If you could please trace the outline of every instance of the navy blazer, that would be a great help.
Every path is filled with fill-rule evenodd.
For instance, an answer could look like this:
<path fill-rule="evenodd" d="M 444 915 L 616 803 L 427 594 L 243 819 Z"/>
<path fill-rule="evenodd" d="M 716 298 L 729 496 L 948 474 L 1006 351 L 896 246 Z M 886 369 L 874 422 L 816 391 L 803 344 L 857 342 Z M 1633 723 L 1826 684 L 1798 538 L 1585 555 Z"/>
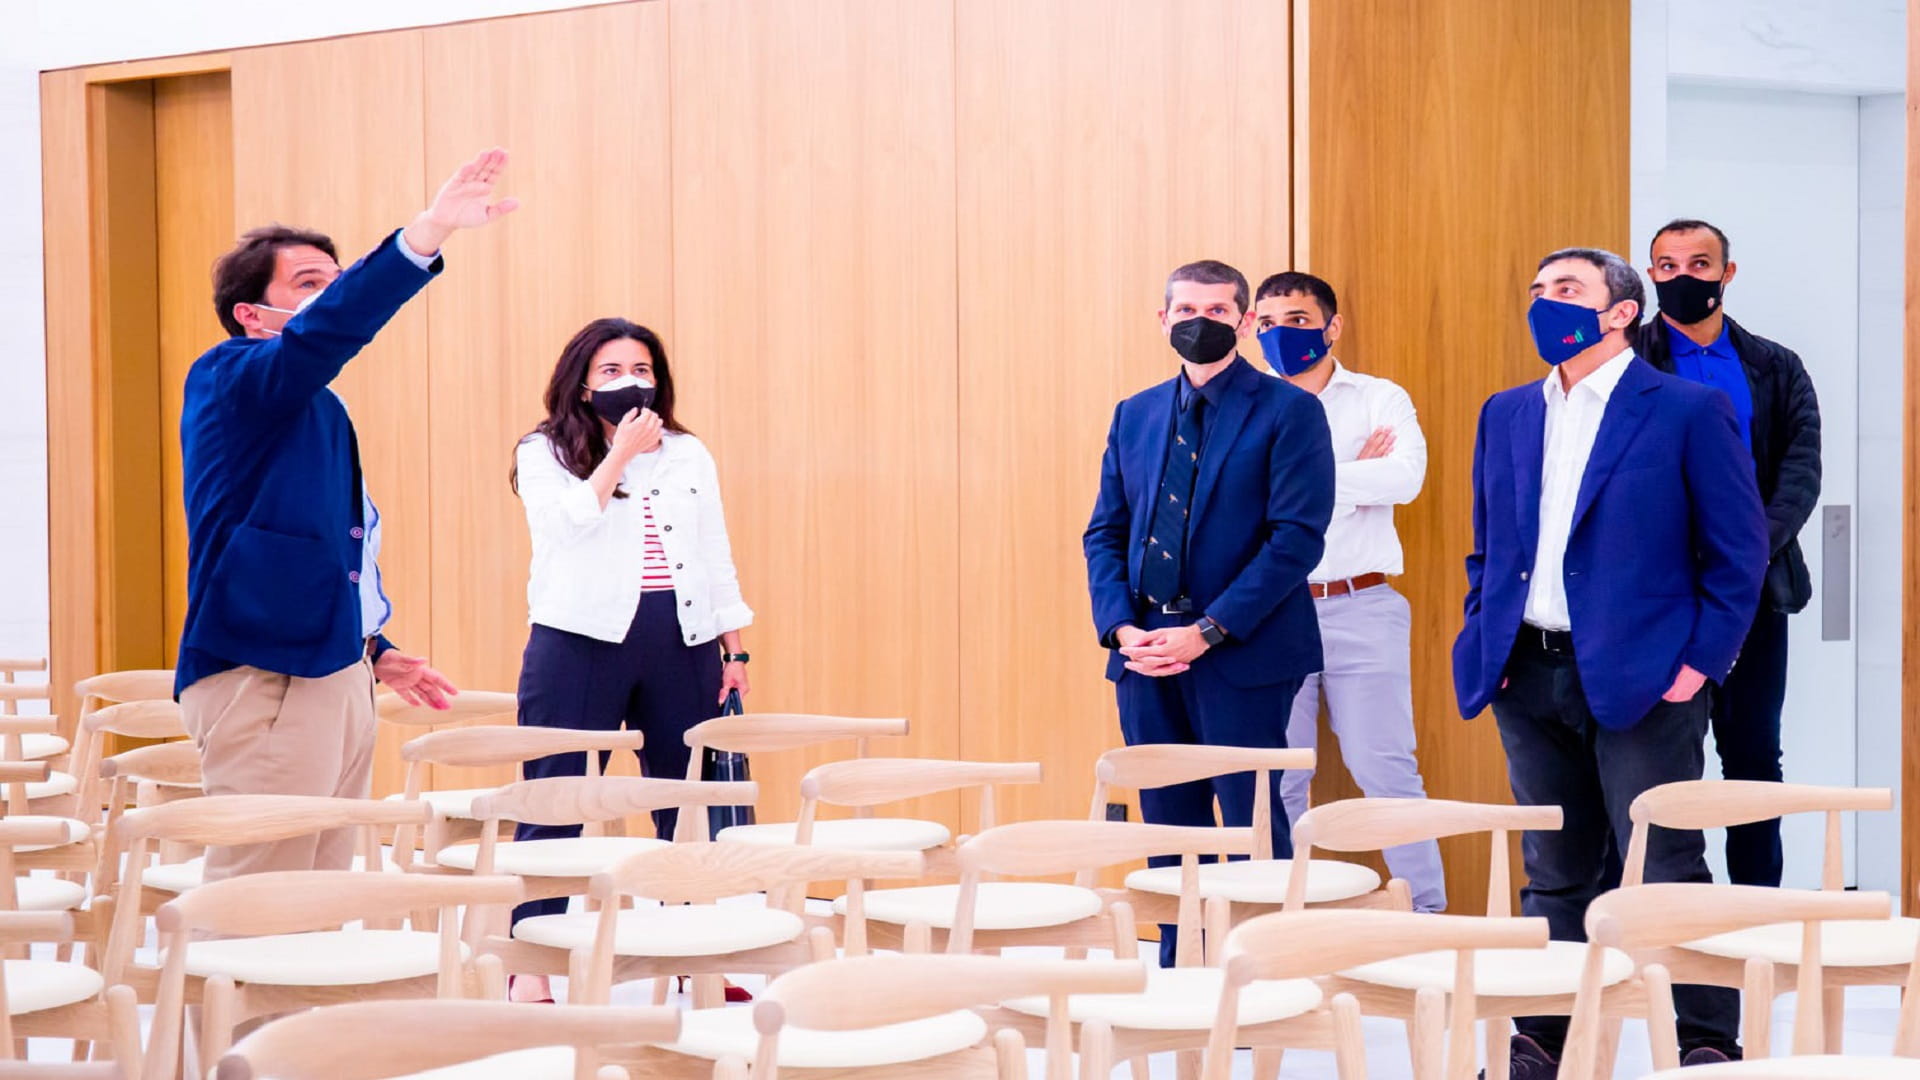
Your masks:
<path fill-rule="evenodd" d="M 1579 490 L 1563 566 L 1575 656 L 1589 707 L 1599 725 L 1615 730 L 1632 727 L 1656 705 L 1686 663 L 1715 682 L 1725 680 L 1752 624 L 1769 555 L 1765 517 L 1752 462 L 1724 393 L 1665 374 L 1634 356 L 1608 400 Z M 1546 405 L 1541 381 L 1494 394 L 1481 411 L 1474 461 L 1474 549 L 1468 559 L 1464 625 L 1454 645 L 1454 679 L 1460 713 L 1477 716 L 1498 692 L 1522 622 L 1538 542 Z"/>
<path fill-rule="evenodd" d="M 1236 687 L 1265 686 L 1316 672 L 1323 668 L 1318 622 L 1305 577 L 1321 559 L 1333 504 L 1334 466 L 1330 431 L 1323 409 L 1315 397 L 1238 359 L 1216 379 L 1227 380 L 1220 404 L 1207 421 L 1192 506 L 1186 562 L 1189 598 L 1230 633 L 1226 642 L 1204 654 L 1196 664 L 1211 666 Z M 1169 445 L 1178 376 L 1120 402 L 1114 414 L 1103 459 L 1099 495 L 1083 539 L 1095 627 L 1103 643 L 1119 625 L 1138 622 L 1144 614 L 1140 577 L 1143 554 Z M 1113 649 L 1106 676 L 1117 681 L 1127 659 Z"/>
<path fill-rule="evenodd" d="M 444 265 L 437 259 L 425 272 L 396 250 L 397 232 L 341 275 L 275 339 L 229 338 L 196 360 L 185 381 L 181 427 L 184 491 L 188 529 L 188 607 L 176 671 L 176 694 L 208 675 L 242 665 L 299 677 L 320 677 L 348 667 L 365 654 L 358 581 L 364 536 L 362 479 L 355 433 L 346 409 L 327 384 Z"/>

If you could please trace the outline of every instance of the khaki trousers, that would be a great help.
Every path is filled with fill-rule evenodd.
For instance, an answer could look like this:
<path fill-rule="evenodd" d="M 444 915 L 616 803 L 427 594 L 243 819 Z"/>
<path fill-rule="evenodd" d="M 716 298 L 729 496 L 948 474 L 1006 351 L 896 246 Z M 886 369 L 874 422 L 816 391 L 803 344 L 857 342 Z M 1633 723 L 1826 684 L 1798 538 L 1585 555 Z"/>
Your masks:
<path fill-rule="evenodd" d="M 198 680 L 180 695 L 184 724 L 201 753 L 204 788 L 208 795 L 267 794 L 369 798 L 376 718 L 371 663 L 364 660 L 323 678 L 300 678 L 241 666 Z M 335 830 L 262 844 L 209 847 L 204 880 L 211 881 L 266 871 L 351 868 L 356 829 Z"/>

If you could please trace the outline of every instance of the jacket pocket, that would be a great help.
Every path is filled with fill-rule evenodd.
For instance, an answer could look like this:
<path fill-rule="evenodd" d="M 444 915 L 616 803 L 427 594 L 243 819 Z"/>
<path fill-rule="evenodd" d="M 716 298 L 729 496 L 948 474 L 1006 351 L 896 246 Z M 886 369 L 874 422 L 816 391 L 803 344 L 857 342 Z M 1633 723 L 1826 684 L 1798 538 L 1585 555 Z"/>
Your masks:
<path fill-rule="evenodd" d="M 299 537 L 244 525 L 237 528 L 221 560 L 213 567 L 209 593 L 213 602 L 211 614 L 224 636 L 235 641 L 271 645 L 310 645 L 322 643 L 330 633 L 347 574 L 333 545 L 317 538 Z"/>

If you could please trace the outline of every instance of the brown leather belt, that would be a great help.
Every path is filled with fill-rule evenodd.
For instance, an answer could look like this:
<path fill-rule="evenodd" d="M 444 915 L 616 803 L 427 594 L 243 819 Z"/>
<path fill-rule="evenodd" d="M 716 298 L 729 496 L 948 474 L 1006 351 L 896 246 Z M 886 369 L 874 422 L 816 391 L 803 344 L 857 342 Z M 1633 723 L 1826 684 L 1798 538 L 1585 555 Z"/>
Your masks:
<path fill-rule="evenodd" d="M 1376 572 L 1355 577 L 1322 583 L 1309 582 L 1309 591 L 1315 599 L 1343 596 L 1388 584 L 1388 575 Z"/>

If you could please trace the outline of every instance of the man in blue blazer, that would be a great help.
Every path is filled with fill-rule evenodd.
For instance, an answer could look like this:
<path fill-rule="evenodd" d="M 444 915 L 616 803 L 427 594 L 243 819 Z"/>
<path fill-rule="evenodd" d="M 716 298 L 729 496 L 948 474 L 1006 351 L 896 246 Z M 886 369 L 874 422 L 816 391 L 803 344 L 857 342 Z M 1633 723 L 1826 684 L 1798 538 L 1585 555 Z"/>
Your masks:
<path fill-rule="evenodd" d="M 1106 676 L 1115 683 L 1122 734 L 1129 745 L 1169 743 L 1283 748 L 1289 711 L 1305 676 L 1323 668 L 1318 623 L 1305 577 L 1321 558 L 1333 504 L 1334 462 L 1326 417 L 1315 397 L 1257 369 L 1236 354 L 1237 340 L 1252 327 L 1247 279 L 1231 266 L 1208 260 L 1183 266 L 1170 275 L 1160 320 L 1182 368 L 1175 377 L 1122 401 L 1115 410 L 1103 459 L 1098 498 L 1083 539 L 1096 634 L 1110 652 Z M 1215 797 L 1226 825 L 1251 824 L 1254 792 L 1250 774 L 1142 791 L 1142 813 L 1148 822 L 1211 826 Z M 1276 858 L 1292 848 L 1276 779 L 1271 804 Z M 1162 963 L 1172 962 L 1173 934 L 1163 927 Z"/>
<path fill-rule="evenodd" d="M 515 209 L 515 200 L 490 200 L 506 154 L 496 149 L 481 154 L 446 182 L 429 208 L 343 272 L 325 235 L 278 226 L 253 230 L 215 266 L 215 308 L 230 337 L 201 356 L 187 374 L 181 422 L 184 490 L 189 537 L 188 605 L 175 677 L 185 725 L 200 749 L 206 792 L 367 797 L 370 792 L 376 678 L 409 702 L 443 708 L 454 687 L 420 658 L 401 654 L 379 633 L 392 613 L 378 575 L 381 517 L 365 485 L 355 431 L 344 404 L 328 383 L 441 268 L 440 247 L 454 231 L 487 223 Z M 206 880 L 269 870 L 347 868 L 354 837 L 338 831 L 267 844 L 209 849 Z"/>
<path fill-rule="evenodd" d="M 1583 941 L 1586 907 L 1605 884 L 1610 849 L 1627 850 L 1632 799 L 1654 785 L 1700 778 L 1713 685 L 1727 676 L 1753 619 L 1769 554 L 1766 523 L 1752 464 L 1725 393 L 1660 373 L 1633 353 L 1628 342 L 1644 304 L 1639 274 L 1612 252 L 1575 248 L 1553 253 L 1540 262 L 1528 316 L 1536 347 L 1552 368 L 1546 379 L 1498 393 L 1482 409 L 1474 462 L 1474 550 L 1468 559 L 1465 621 L 1453 651 L 1459 711 L 1469 719 L 1491 705 L 1501 737 L 1516 802 L 1562 806 L 1564 828 L 1525 836 L 1523 913 L 1547 917 L 1554 939 Z M 1737 996 L 1730 990 L 1680 986 L 1675 993 L 1684 1063 L 1699 1064 L 1736 1057 Z M 1711 881 L 1699 832 L 1654 829 L 1646 856 L 1645 881 Z M 1564 1017 L 1519 1019 L 1512 1047 L 1514 1080 L 1553 1076 L 1567 1027 Z"/>

